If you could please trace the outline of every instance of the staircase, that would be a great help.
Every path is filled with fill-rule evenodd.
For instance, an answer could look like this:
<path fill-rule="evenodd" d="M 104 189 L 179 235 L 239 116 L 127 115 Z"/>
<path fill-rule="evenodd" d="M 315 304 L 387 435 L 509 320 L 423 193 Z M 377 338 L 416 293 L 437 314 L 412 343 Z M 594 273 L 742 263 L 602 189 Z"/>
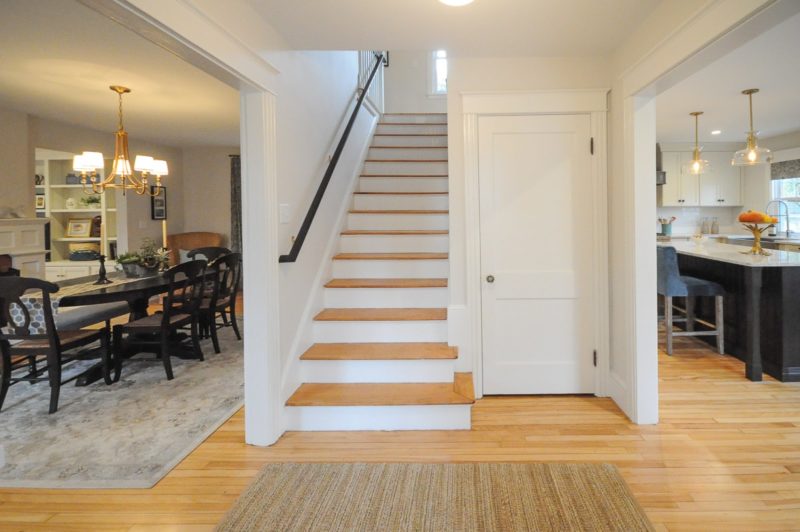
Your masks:
<path fill-rule="evenodd" d="M 386 114 L 378 126 L 348 215 L 347 228 L 341 233 L 339 253 L 333 257 L 332 278 L 324 286 L 325 308 L 314 318 L 313 331 L 315 343 L 300 358 L 302 383 L 287 401 L 288 430 L 402 430 L 469 429 L 473 399 L 472 376 L 468 373 L 454 373 L 457 349 L 448 345 L 447 312 L 448 290 L 448 204 L 447 127 L 445 114 Z"/>

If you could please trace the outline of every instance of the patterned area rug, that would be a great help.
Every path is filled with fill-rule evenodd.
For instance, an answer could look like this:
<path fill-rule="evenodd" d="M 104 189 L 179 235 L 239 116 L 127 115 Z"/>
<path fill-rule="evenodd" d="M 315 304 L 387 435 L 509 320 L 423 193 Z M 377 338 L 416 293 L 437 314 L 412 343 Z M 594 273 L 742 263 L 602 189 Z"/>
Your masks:
<path fill-rule="evenodd" d="M 210 339 L 201 342 L 206 361 L 172 359 L 175 378 L 167 382 L 162 364 L 157 361 L 131 360 L 126 362 L 119 382 L 106 386 L 102 380 L 86 387 L 76 387 L 73 382 L 62 387 L 58 412 L 48 416 L 49 386 L 45 382 L 32 385 L 20 383 L 11 387 L 0 415 L 0 487 L 99 488 L 150 488 L 156 483 L 243 405 L 243 342 L 237 341 L 230 327 L 219 331 L 222 353 L 215 355 Z"/>
<path fill-rule="evenodd" d="M 563 530 L 636 532 L 653 530 L 652 525 L 614 466 L 606 464 L 272 464 L 265 467 L 256 480 L 240 498 L 218 527 L 220 531 L 302 530 L 425 531 L 456 530 L 462 531 Z"/>

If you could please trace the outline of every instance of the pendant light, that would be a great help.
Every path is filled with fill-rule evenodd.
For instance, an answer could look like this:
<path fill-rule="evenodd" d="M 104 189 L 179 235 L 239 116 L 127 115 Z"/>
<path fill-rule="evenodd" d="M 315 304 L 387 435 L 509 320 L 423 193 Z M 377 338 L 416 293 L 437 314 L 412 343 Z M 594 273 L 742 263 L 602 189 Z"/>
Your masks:
<path fill-rule="evenodd" d="M 689 114 L 694 117 L 695 125 L 695 141 L 692 160 L 688 162 L 684 165 L 684 172 L 693 175 L 699 175 L 710 171 L 710 162 L 701 158 L 701 152 L 702 148 L 699 145 L 699 116 L 704 113 L 701 111 L 696 111 Z"/>
<path fill-rule="evenodd" d="M 754 130 L 753 121 L 753 116 L 752 95 L 759 92 L 758 88 L 743 90 L 742 94 L 747 95 L 749 100 L 749 131 L 747 137 L 747 144 L 745 149 L 737 151 L 734 155 L 732 161 L 732 165 L 737 166 L 748 166 L 771 163 L 773 156 L 770 150 L 766 148 L 762 148 L 757 145 L 757 131 Z"/>

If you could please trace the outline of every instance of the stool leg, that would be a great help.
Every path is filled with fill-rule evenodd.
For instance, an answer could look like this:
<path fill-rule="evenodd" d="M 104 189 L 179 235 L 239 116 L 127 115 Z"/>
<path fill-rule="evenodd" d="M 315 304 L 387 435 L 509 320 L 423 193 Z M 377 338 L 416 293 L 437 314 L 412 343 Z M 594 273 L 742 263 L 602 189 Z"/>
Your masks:
<path fill-rule="evenodd" d="M 687 295 L 685 299 L 686 301 L 686 331 L 690 332 L 695 330 L 695 297 Z"/>
<path fill-rule="evenodd" d="M 715 303 L 716 328 L 717 336 L 717 346 L 720 354 L 724 354 L 724 306 L 723 304 L 724 300 L 723 296 L 715 296 Z"/>
<path fill-rule="evenodd" d="M 673 320 L 672 297 L 668 296 L 665 296 L 665 317 L 666 339 L 666 350 L 668 355 L 672 355 L 673 341 Z"/>

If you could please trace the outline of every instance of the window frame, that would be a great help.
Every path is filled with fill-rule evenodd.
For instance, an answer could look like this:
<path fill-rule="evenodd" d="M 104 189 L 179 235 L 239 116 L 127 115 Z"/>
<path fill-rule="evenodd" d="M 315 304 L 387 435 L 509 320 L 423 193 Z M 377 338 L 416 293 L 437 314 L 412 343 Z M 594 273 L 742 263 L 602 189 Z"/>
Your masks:
<path fill-rule="evenodd" d="M 796 177 L 771 180 L 770 185 L 770 195 L 771 201 L 782 201 L 789 205 L 794 204 L 800 207 L 800 196 L 780 196 L 778 192 L 781 188 L 782 182 L 788 180 L 797 180 L 794 187 L 800 187 L 800 176 Z M 787 220 L 788 228 L 790 234 L 800 234 L 800 214 L 789 211 Z M 780 232 L 785 231 L 783 227 L 784 221 L 783 213 L 779 210 L 778 217 L 779 221 L 775 229 Z"/>

